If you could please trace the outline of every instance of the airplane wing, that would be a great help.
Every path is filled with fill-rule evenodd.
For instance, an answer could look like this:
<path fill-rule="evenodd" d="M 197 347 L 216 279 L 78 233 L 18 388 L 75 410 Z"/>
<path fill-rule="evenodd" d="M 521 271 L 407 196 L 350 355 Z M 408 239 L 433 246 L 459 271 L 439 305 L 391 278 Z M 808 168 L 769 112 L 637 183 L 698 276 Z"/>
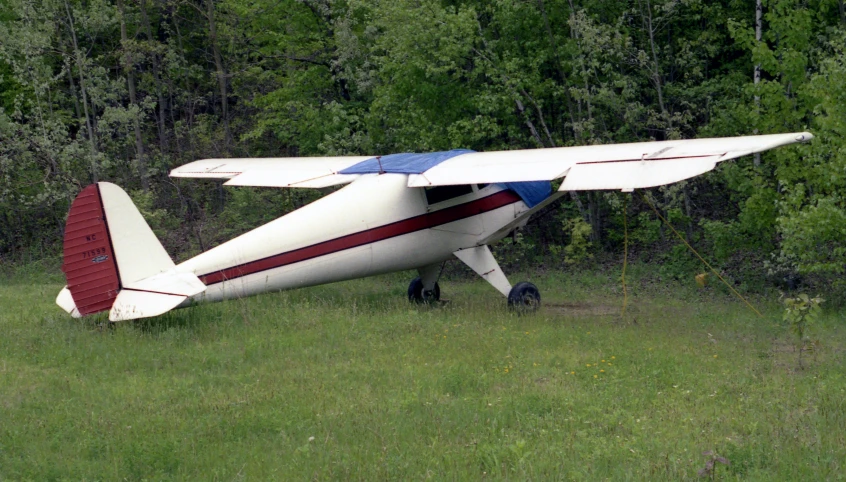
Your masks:
<path fill-rule="evenodd" d="M 205 159 L 193 162 L 172 170 L 169 175 L 173 177 L 215 179 L 227 179 L 226 185 L 239 186 L 320 188 L 352 182 L 359 175 L 351 174 L 337 174 L 342 170 L 373 157 L 373 156 L 341 156 L 335 157 L 260 158 Z"/>
<path fill-rule="evenodd" d="M 276 158 L 209 159 L 193 162 L 172 170 L 169 176 L 214 179 L 227 179 L 226 185 L 241 186 L 320 188 L 350 183 L 365 172 L 397 172 L 409 174 L 408 187 L 495 183 L 513 183 L 529 181 L 548 181 L 564 177 L 559 191 L 618 189 L 626 191 L 663 185 L 690 178 L 714 169 L 717 163 L 781 146 L 810 140 L 814 135 L 804 132 L 783 134 L 667 141 L 487 152 L 478 152 L 458 150 L 421 155 L 415 154 L 397 154 L 383 157 L 365 156 Z"/>
<path fill-rule="evenodd" d="M 812 139 L 812 134 L 806 132 L 784 134 L 649 142 L 523 150 L 466 153 L 446 160 L 419 174 L 409 175 L 408 187 L 532 181 L 546 181 L 565 177 L 559 191 L 610 189 L 629 190 L 663 185 L 689 178 L 711 170 L 720 162 L 782 146 Z"/>

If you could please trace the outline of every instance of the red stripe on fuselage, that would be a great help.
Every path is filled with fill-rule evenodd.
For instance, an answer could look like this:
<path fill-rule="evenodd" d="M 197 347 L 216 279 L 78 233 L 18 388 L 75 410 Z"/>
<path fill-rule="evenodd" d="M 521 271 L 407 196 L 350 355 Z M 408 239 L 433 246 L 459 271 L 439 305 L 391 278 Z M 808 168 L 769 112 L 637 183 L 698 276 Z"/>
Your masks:
<path fill-rule="evenodd" d="M 236 266 L 199 276 L 203 284 L 209 285 L 292 264 L 356 247 L 431 228 L 494 210 L 522 200 L 514 192 L 507 190 L 474 201 L 406 219 L 382 226 L 359 232 Z"/>

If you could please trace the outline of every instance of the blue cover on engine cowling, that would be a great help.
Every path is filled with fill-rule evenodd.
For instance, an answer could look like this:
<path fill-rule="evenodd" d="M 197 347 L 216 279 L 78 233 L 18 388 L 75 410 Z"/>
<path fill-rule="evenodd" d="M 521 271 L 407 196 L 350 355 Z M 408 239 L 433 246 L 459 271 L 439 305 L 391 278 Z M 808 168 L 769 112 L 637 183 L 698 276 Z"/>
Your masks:
<path fill-rule="evenodd" d="M 464 149 L 454 149 L 454 150 L 429 153 L 406 153 L 394 154 L 371 158 L 356 164 L 339 172 L 341 174 L 366 174 L 377 173 L 420 174 L 451 158 L 476 151 Z M 514 191 L 529 207 L 533 207 L 551 195 L 552 191 L 550 181 L 532 181 L 528 182 L 520 182 L 500 183 L 506 188 Z M 515 169 L 520 167 L 515 165 Z"/>
<path fill-rule="evenodd" d="M 529 181 L 527 182 L 520 182 L 500 183 L 502 185 L 518 194 L 526 205 L 531 208 L 540 203 L 552 194 L 552 187 L 550 181 Z"/>

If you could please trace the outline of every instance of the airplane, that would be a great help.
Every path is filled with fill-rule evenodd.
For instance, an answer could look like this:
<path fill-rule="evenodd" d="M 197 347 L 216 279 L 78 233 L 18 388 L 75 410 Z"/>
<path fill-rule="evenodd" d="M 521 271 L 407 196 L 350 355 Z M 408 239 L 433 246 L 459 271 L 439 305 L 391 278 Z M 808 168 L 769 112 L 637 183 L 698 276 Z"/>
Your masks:
<path fill-rule="evenodd" d="M 62 269 L 68 281 L 55 302 L 75 318 L 108 311 L 110 322 L 151 317 L 199 302 L 212 302 L 413 269 L 420 274 L 408 285 L 408 299 L 427 304 L 440 299 L 439 278 L 444 261 L 457 257 L 507 298 L 507 305 L 524 313 L 538 309 L 541 299 L 539 289 L 529 281 L 511 285 L 488 247 L 526 224 L 531 216 L 572 190 L 620 190 L 624 192 L 674 183 L 712 170 L 720 162 L 813 138 L 812 134 L 804 132 L 783 134 L 487 152 L 460 150 L 420 154 L 408 153 L 374 156 L 214 159 L 199 160 L 171 170 L 170 177 L 225 180 L 225 185 L 318 189 L 345 186 L 301 208 L 176 265 L 123 189 L 102 181 L 85 187 L 71 204 L 64 233 Z M 560 188 L 553 193 L 550 181 L 562 178 Z"/>

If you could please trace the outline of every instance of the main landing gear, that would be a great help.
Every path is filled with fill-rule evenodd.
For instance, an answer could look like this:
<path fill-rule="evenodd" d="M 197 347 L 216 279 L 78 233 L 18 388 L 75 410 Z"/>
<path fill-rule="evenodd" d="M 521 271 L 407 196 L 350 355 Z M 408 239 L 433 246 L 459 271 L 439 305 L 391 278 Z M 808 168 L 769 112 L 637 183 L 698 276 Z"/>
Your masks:
<path fill-rule="evenodd" d="M 420 277 L 417 277 L 412 280 L 408 288 L 408 300 L 420 304 L 437 302 L 440 298 L 440 289 L 438 284 L 436 281 L 431 289 L 426 289 L 424 283 Z"/>
<path fill-rule="evenodd" d="M 534 312 L 540 307 L 541 301 L 541 297 L 538 288 L 533 284 L 529 282 L 520 282 L 511 289 L 508 295 L 508 307 L 521 314 Z"/>
<path fill-rule="evenodd" d="M 537 311 L 540 306 L 541 298 L 538 288 L 534 284 L 527 282 L 521 282 L 512 287 L 498 265 L 487 245 L 482 245 L 460 250 L 452 253 L 466 264 L 507 298 L 508 307 L 519 314 L 527 314 Z M 408 297 L 410 301 L 420 303 L 428 303 L 438 301 L 440 297 L 440 290 L 437 282 L 443 265 L 439 263 L 423 267 L 418 269 L 420 276 L 412 281 L 408 289 Z"/>

